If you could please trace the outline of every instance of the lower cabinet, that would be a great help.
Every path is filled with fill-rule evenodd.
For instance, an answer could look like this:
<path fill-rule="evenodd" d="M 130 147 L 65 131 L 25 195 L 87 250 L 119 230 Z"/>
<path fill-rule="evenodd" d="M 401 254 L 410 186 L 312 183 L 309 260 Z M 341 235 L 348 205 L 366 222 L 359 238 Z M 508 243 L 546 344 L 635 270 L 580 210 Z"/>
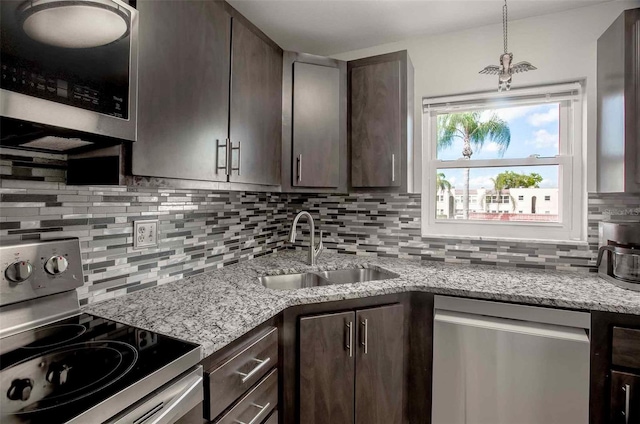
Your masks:
<path fill-rule="evenodd" d="M 611 395 L 610 422 L 614 424 L 640 424 L 640 374 L 634 374 L 616 371 L 612 371 L 611 376 Z"/>
<path fill-rule="evenodd" d="M 590 424 L 606 423 L 619 424 L 640 424 L 640 316 L 603 312 L 592 312 L 591 333 L 591 375 Z"/>
<path fill-rule="evenodd" d="M 273 413 L 277 414 L 278 398 L 278 330 L 274 327 L 269 327 L 239 343 L 234 349 L 222 356 L 205 370 L 205 381 L 204 418 L 209 421 L 222 424 L 258 424 L 270 422 Z"/>
<path fill-rule="evenodd" d="M 404 307 L 400 304 L 344 312 L 304 317 L 300 319 L 299 332 L 299 422 L 309 424 L 337 424 L 342 423 L 393 424 L 403 422 L 404 353 L 405 345 L 404 322 Z"/>

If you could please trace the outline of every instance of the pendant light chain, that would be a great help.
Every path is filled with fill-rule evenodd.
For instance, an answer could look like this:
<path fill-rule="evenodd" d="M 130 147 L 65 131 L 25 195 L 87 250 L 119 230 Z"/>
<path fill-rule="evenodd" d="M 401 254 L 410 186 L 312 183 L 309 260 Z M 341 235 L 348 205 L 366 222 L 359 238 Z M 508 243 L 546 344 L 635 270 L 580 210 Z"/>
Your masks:
<path fill-rule="evenodd" d="M 505 2 L 503 8 L 503 29 L 504 49 L 504 53 L 508 53 L 507 42 L 507 0 L 505 0 Z"/>

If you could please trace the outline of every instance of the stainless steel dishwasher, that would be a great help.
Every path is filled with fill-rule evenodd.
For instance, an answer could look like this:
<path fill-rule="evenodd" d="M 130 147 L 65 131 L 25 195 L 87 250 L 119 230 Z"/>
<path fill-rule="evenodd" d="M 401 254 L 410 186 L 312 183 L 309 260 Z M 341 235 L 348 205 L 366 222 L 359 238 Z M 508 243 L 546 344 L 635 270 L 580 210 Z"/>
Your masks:
<path fill-rule="evenodd" d="M 590 317 L 589 313 L 440 296 L 435 296 L 432 424 L 584 424 L 588 423 L 589 399 L 589 341 Z"/>

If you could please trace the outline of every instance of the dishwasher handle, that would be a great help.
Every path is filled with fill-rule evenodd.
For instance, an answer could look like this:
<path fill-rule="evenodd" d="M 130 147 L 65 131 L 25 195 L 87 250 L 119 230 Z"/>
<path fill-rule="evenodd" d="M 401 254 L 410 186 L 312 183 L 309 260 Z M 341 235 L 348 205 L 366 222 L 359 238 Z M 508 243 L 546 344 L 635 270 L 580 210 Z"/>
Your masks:
<path fill-rule="evenodd" d="M 589 344 L 589 338 L 585 329 L 551 324 L 517 320 L 445 310 L 435 310 L 434 322 L 436 322 L 481 328 L 498 331 L 502 331 L 563 340 L 572 341 Z"/>

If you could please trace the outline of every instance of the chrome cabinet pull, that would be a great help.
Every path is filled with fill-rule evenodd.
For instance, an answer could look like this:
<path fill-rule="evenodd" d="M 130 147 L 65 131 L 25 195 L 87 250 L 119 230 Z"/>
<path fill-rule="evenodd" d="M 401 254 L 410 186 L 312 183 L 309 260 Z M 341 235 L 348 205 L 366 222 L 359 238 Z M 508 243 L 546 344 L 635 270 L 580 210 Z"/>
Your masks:
<path fill-rule="evenodd" d="M 346 348 L 349 352 L 349 357 L 353 357 L 353 324 L 354 323 L 350 322 L 346 324 L 347 329 L 348 327 L 347 340 Z"/>
<path fill-rule="evenodd" d="M 229 148 L 228 150 L 229 143 L 229 139 L 225 139 L 224 143 L 222 143 L 217 138 L 216 143 L 216 166 L 215 171 L 217 175 L 221 169 L 225 171 L 225 175 L 229 175 L 229 154 L 228 156 Z M 221 159 L 220 149 L 224 149 L 224 165 L 220 165 L 220 157 Z"/>
<path fill-rule="evenodd" d="M 630 416 L 629 418 L 630 412 L 630 403 L 631 391 L 631 387 L 629 384 L 625 384 L 622 388 L 625 393 L 625 409 L 623 413 L 622 413 L 625 418 L 625 424 L 629 424 Z"/>
<path fill-rule="evenodd" d="M 262 360 L 255 358 L 254 357 L 253 361 L 258 363 L 258 365 L 253 368 L 250 372 L 246 373 L 241 372 L 237 371 L 237 374 L 241 375 L 243 377 L 241 381 L 244 384 L 263 368 L 271 361 L 270 357 L 267 358 L 263 360 Z"/>
<path fill-rule="evenodd" d="M 297 169 L 298 177 L 298 181 L 301 182 L 302 178 L 302 154 L 299 154 L 298 157 L 297 165 L 298 165 Z"/>
<path fill-rule="evenodd" d="M 361 323 L 363 327 L 363 340 L 361 343 L 364 348 L 364 354 L 368 354 L 368 319 L 364 319 Z"/>
<path fill-rule="evenodd" d="M 392 181 L 395 182 L 395 154 L 392 154 Z"/>
<path fill-rule="evenodd" d="M 252 406 L 260 409 L 260 411 L 256 414 L 252 420 L 247 423 L 237 420 L 233 420 L 238 424 L 255 424 L 259 422 L 259 420 L 264 412 L 269 410 L 270 405 L 270 401 L 263 406 L 255 403 L 250 404 Z"/>
<path fill-rule="evenodd" d="M 231 158 L 233 155 L 233 151 L 237 151 L 237 167 L 233 167 L 232 159 L 231 161 L 230 159 L 231 164 L 230 165 L 230 175 L 232 171 L 237 171 L 239 176 L 240 174 L 241 176 L 241 143 L 242 142 L 238 141 L 238 145 L 237 147 L 233 147 L 233 143 L 231 143 Z"/>

